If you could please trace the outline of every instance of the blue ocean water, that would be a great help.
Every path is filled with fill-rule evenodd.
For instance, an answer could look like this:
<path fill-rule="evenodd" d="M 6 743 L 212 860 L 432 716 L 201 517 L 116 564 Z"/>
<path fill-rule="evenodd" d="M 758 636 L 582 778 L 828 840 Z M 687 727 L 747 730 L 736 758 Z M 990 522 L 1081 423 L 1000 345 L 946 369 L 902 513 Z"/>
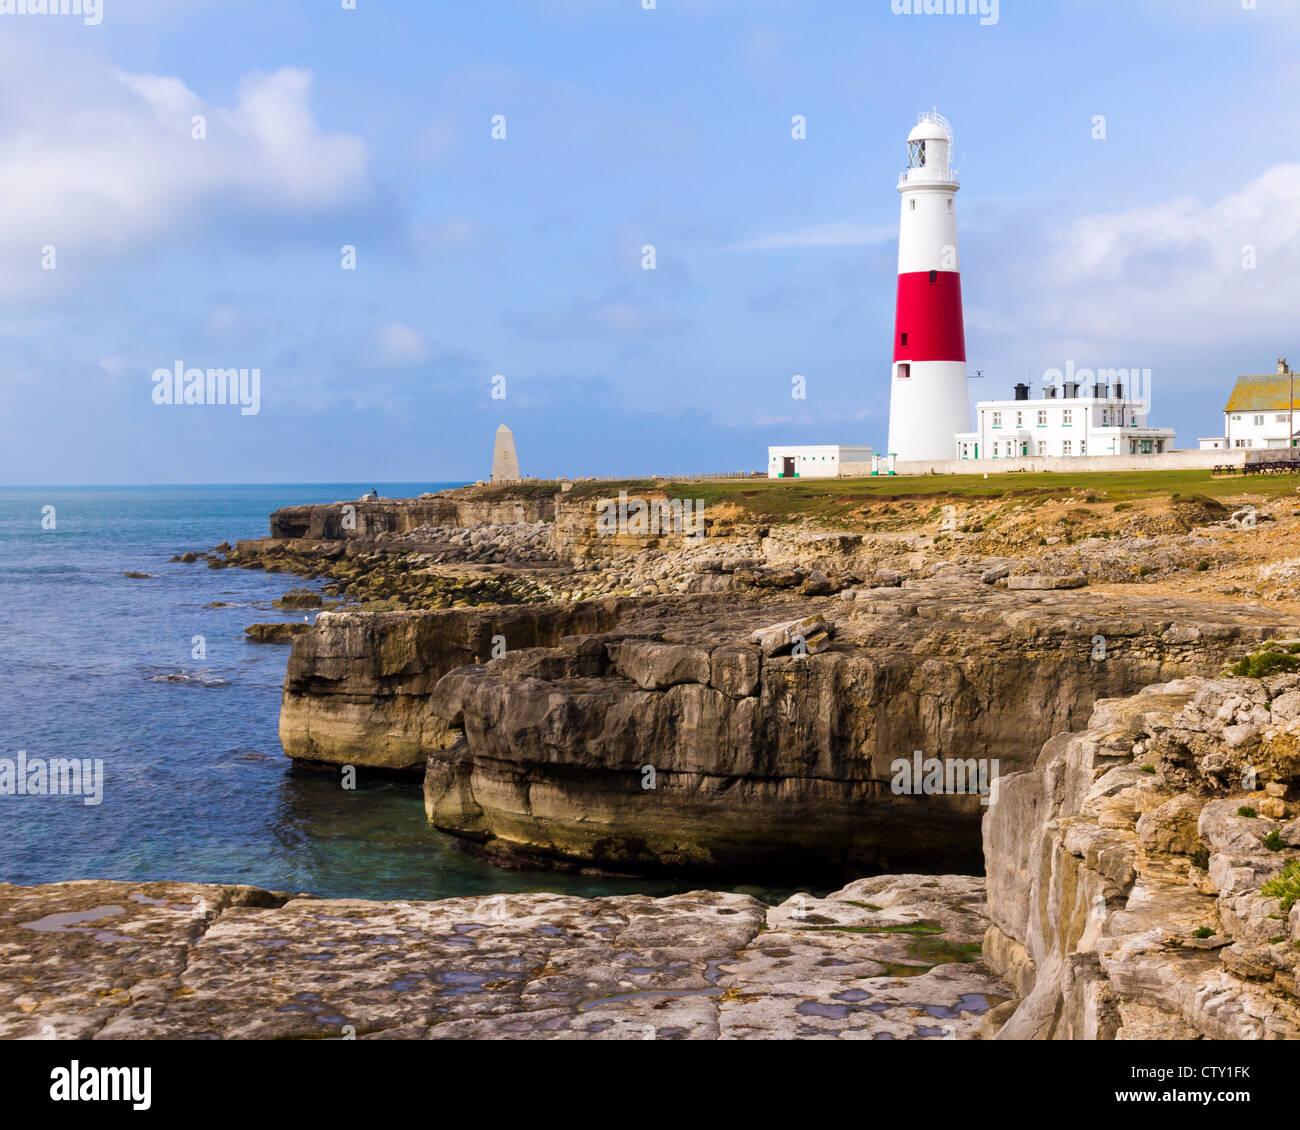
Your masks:
<path fill-rule="evenodd" d="M 357 498 L 374 486 L 387 497 L 407 497 L 457 484 L 366 484 L 137 488 L 0 488 L 0 757 L 102 759 L 104 766 L 103 803 L 89 807 L 78 796 L 0 796 L 0 880 L 28 884 L 84 878 L 234 882 L 336 897 L 421 899 L 515 891 L 603 894 L 636 891 L 657 894 L 698 884 L 500 870 L 477 860 L 426 826 L 419 783 L 372 783 L 344 792 L 335 776 L 291 770 L 277 738 L 279 702 L 289 647 L 246 643 L 247 624 L 303 617 L 270 609 L 270 601 L 304 582 L 289 575 L 168 563 L 172 555 L 267 534 L 269 513 L 281 506 Z M 194 659 L 195 636 L 203 636 L 205 656 Z M 127 579 L 127 571 L 151 574 L 150 579 Z M 42 527 L 51 506 L 54 529 Z"/>

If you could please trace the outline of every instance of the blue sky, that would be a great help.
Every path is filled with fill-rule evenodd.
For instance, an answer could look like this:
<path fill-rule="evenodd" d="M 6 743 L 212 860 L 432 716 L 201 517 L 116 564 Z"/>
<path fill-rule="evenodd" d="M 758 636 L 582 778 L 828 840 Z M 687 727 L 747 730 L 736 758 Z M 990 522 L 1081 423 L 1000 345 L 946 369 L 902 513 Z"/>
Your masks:
<path fill-rule="evenodd" d="M 349 11 L 337 0 L 104 0 L 103 17 L 0 15 L 0 383 L 0 482 L 12 484 L 447 480 L 486 476 L 496 425 L 512 426 L 525 474 L 641 474 L 762 468 L 769 442 L 885 443 L 899 207 L 895 185 L 917 112 L 935 106 L 953 122 L 963 185 L 959 203 L 969 356 L 975 397 L 1005 397 L 1016 380 L 1075 364 L 1152 369 L 1154 424 L 1176 427 L 1180 447 L 1217 431 L 1233 377 L 1300 357 L 1300 3 L 1283 0 L 1063 0 L 1002 0 L 995 25 L 961 15 L 895 15 L 888 0 L 661 0 L 648 12 L 638 0 L 361 0 Z M 261 368 L 261 410 L 153 404 L 151 373 L 175 365 Z M 807 377 L 807 400 L 791 399 L 793 375 Z M 356 246 L 357 270 L 341 269 L 343 245 Z M 807 140 L 791 138 L 793 116 L 807 118 Z M 656 247 L 657 269 L 641 269 L 645 244 Z M 492 139 L 493 115 L 505 115 L 506 139 Z M 504 401 L 491 397 L 495 375 L 506 376 Z"/>

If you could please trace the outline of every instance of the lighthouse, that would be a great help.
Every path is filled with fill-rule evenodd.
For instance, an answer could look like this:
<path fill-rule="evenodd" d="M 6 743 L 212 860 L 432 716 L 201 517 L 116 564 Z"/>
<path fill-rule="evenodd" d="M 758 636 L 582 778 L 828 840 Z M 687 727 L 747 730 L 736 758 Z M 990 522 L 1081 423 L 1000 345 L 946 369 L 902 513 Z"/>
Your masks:
<path fill-rule="evenodd" d="M 968 431 L 970 419 L 955 202 L 959 185 L 951 154 L 953 135 L 949 123 L 937 112 L 923 113 L 908 138 L 908 168 L 900 175 L 901 214 L 896 318 L 890 396 L 889 451 L 902 460 L 956 459 L 955 434 Z"/>

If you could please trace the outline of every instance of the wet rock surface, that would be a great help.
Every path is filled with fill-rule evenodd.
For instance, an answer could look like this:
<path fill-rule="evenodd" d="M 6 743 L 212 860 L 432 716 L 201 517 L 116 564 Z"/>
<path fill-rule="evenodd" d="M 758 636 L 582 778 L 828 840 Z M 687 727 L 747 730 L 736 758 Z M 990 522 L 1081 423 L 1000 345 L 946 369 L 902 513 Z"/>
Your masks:
<path fill-rule="evenodd" d="M 593 899 L 540 895 L 506 895 L 417 903 L 323 900 L 240 887 L 87 881 L 28 888 L 0 885 L 0 1038 L 111 1039 L 437 1039 L 441 1038 L 688 1039 L 975 1039 L 984 1016 L 1012 994 L 978 959 L 979 940 L 987 925 L 979 879 L 897 875 L 858 881 L 822 900 L 801 894 L 774 908 L 746 895 L 699 892 L 658 899 L 634 895 Z"/>

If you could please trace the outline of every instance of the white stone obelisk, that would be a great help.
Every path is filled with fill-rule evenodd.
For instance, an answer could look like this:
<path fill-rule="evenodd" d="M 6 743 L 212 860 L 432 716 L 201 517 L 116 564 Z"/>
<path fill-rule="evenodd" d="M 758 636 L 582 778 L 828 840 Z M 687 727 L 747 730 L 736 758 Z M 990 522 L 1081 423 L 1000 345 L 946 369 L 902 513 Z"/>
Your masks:
<path fill-rule="evenodd" d="M 503 422 L 496 432 L 491 478 L 491 483 L 514 483 L 522 480 L 513 434 Z"/>

